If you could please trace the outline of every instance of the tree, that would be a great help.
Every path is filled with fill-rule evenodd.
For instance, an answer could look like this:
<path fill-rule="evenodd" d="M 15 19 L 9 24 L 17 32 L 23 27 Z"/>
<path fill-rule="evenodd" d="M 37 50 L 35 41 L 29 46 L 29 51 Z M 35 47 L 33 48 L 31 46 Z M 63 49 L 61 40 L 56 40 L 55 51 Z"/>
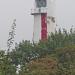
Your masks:
<path fill-rule="evenodd" d="M 41 58 L 37 60 L 33 61 L 35 60 L 31 61 L 28 65 L 27 63 L 27 68 L 22 67 L 22 71 L 20 71 L 20 75 L 56 75 L 57 73 L 57 64 L 56 60 L 51 59 L 47 57 L 45 58 Z"/>
<path fill-rule="evenodd" d="M 11 62 L 10 58 L 7 57 L 7 54 L 6 56 L 4 51 L 0 51 L 0 75 L 16 75 L 16 68 Z"/>
<path fill-rule="evenodd" d="M 15 48 L 16 49 L 12 51 L 10 55 L 11 55 L 11 59 L 12 59 L 14 64 L 17 65 L 19 64 L 22 65 L 25 63 L 27 63 L 35 57 L 36 55 L 34 51 L 33 44 L 29 42 L 31 41 L 24 41 L 24 40 L 18 44 Z"/>

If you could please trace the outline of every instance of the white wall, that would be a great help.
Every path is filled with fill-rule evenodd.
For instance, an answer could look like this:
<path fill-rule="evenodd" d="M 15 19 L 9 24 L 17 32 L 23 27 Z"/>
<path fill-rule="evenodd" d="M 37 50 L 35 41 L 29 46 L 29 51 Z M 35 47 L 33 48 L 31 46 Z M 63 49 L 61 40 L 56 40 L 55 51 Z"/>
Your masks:
<path fill-rule="evenodd" d="M 55 4 L 55 0 L 47 0 L 47 12 L 48 16 L 52 16 L 55 17 L 55 9 L 56 5 Z"/>
<path fill-rule="evenodd" d="M 34 28 L 33 39 L 36 44 L 41 38 L 41 14 L 38 14 L 34 16 Z"/>
<path fill-rule="evenodd" d="M 47 35 L 50 35 L 51 32 L 55 33 L 56 23 L 54 23 L 50 20 L 47 24 Z"/>
<path fill-rule="evenodd" d="M 55 0 L 47 0 L 47 28 L 48 36 L 52 31 L 54 33 L 55 32 L 56 22 L 54 24 L 53 21 L 51 19 L 52 17 L 56 17 L 55 12 Z"/>

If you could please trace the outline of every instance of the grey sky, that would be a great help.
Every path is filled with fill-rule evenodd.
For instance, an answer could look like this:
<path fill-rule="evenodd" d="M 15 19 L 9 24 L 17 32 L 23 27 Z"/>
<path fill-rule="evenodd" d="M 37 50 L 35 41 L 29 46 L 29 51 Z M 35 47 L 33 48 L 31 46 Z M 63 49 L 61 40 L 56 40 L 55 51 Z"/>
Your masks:
<path fill-rule="evenodd" d="M 35 0 L 0 0 L 0 46 L 1 50 L 3 48 L 5 49 L 6 48 L 6 44 L 8 37 L 8 33 L 9 31 L 14 18 L 16 18 L 17 22 L 15 23 L 17 24 L 16 37 L 15 41 L 18 42 L 24 39 L 25 40 L 32 40 L 33 28 L 33 23 L 34 19 L 33 21 L 33 16 L 30 15 L 31 11 L 31 7 L 32 8 L 34 3 L 32 2 Z M 68 29 L 73 25 L 75 25 L 75 0 L 56 0 L 56 15 L 57 25 L 58 23 L 59 27 L 68 28 Z"/>

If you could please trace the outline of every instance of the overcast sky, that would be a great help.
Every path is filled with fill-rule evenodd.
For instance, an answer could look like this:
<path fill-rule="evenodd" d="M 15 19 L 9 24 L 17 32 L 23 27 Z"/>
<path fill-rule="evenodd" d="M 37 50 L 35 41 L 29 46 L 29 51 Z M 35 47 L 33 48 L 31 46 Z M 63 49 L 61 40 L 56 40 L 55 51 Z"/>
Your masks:
<path fill-rule="evenodd" d="M 12 28 L 10 28 L 13 22 L 13 19 L 17 18 L 16 19 L 17 21 L 16 22 L 17 26 L 16 31 L 16 35 L 15 40 L 16 42 L 20 42 L 22 40 L 32 40 L 33 32 L 33 25 L 34 23 L 33 16 L 30 15 L 31 11 L 32 7 L 33 9 L 34 0 L 0 0 L 0 49 L 5 49 L 6 47 L 8 36 L 9 30 Z M 66 28 L 68 29 L 73 25 L 75 28 L 74 24 L 75 26 L 75 0 L 56 0 L 56 17 L 57 23 L 59 26 L 60 27 Z"/>

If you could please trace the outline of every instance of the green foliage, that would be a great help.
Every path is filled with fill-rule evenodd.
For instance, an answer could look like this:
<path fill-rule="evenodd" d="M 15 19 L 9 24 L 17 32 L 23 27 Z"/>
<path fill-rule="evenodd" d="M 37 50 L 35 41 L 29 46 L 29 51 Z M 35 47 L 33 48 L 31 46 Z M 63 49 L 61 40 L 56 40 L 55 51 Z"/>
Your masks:
<path fill-rule="evenodd" d="M 65 74 L 64 75 L 68 74 L 66 75 L 74 75 L 75 73 L 75 65 L 74 67 L 75 63 L 75 45 L 70 46 L 64 47 L 62 48 L 56 49 L 56 53 L 58 61 L 58 69 L 59 67 L 61 74 L 63 71 L 63 74 L 61 75 Z"/>
<path fill-rule="evenodd" d="M 49 51 L 47 45 L 46 46 L 47 42 L 48 41 L 40 41 L 38 44 L 34 45 L 35 54 L 36 53 L 40 56 L 38 57 L 42 57 L 48 54 Z"/>
<path fill-rule="evenodd" d="M 48 38 L 47 40 L 43 41 L 41 41 L 37 44 L 33 43 L 35 44 L 30 43 L 30 41 L 24 41 L 20 42 L 17 46 L 16 44 L 15 50 L 13 50 L 10 54 L 13 64 L 17 65 L 19 64 L 21 65 L 21 69 L 22 69 L 20 73 L 22 74 L 24 72 L 25 74 L 27 67 L 28 69 L 27 64 L 34 60 L 45 57 L 47 55 L 51 56 L 49 57 L 55 60 L 59 60 L 57 62 L 59 63 L 58 68 L 58 74 L 66 71 L 70 71 L 68 69 L 70 66 L 71 63 L 72 65 L 75 60 L 73 60 L 75 56 L 71 54 L 75 53 L 69 50 L 71 48 L 68 47 L 74 45 L 75 45 L 75 32 L 72 31 L 72 28 L 69 33 L 64 29 L 63 28 L 63 33 L 59 28 L 59 31 L 56 31 L 55 34 L 51 33 L 51 34 Z M 64 70 L 66 66 L 66 70 L 64 71 Z M 70 48 L 68 49 L 66 49 L 66 47 L 68 48 Z"/>
<path fill-rule="evenodd" d="M 71 28 L 70 32 L 67 32 L 64 28 L 62 32 L 59 28 L 59 31 L 57 31 L 53 34 L 52 32 L 51 35 L 47 38 L 49 39 L 42 41 L 44 40 L 39 41 L 39 43 L 35 44 L 37 43 L 29 43 L 31 42 L 26 40 L 25 42 L 24 40 L 18 44 L 16 44 L 15 49 L 14 49 L 6 55 L 5 56 L 5 52 L 4 51 L 0 51 L 0 75 L 16 75 L 16 68 L 19 64 L 21 67 L 19 73 L 19 75 L 75 75 L 75 31 L 74 33 L 72 29 Z"/>
<path fill-rule="evenodd" d="M 56 75 L 57 71 L 57 62 L 54 60 L 47 57 L 46 58 L 42 58 L 31 62 L 29 63 L 27 69 L 25 70 L 24 68 L 24 72 L 23 70 L 20 75 Z"/>
<path fill-rule="evenodd" d="M 22 66 L 22 70 L 20 71 L 20 75 L 75 75 L 75 45 L 71 45 L 73 46 L 68 46 L 56 49 L 54 53 L 51 53 L 49 56 L 49 54 L 44 57 L 39 58 L 35 60 L 33 60 L 29 63 L 24 66 Z"/>
<path fill-rule="evenodd" d="M 6 56 L 4 51 L 0 51 L 0 75 L 16 75 L 16 70 L 15 66 L 11 63 L 11 61 L 9 57 L 7 57 L 7 54 Z"/>
<path fill-rule="evenodd" d="M 15 51 L 14 49 L 11 53 L 11 58 L 13 61 L 13 62 L 15 65 L 27 63 L 34 59 L 39 58 L 37 57 L 42 57 L 48 54 L 52 54 L 50 53 L 55 52 L 56 47 L 57 48 L 66 47 L 64 46 L 74 45 L 75 43 L 75 32 L 73 32 L 71 28 L 70 33 L 69 33 L 64 29 L 63 28 L 63 32 L 59 29 L 58 33 L 56 30 L 55 34 L 51 33 L 51 34 L 48 38 L 47 40 L 43 41 L 41 41 L 37 44 L 33 43 L 35 44 L 30 43 L 30 41 L 24 41 L 24 40 L 17 45 L 16 44 Z"/>
<path fill-rule="evenodd" d="M 35 54 L 32 43 L 29 42 L 31 41 L 21 41 L 23 42 L 19 43 L 19 45 L 16 45 L 15 50 L 12 51 L 10 55 L 11 55 L 11 59 L 12 59 L 14 64 L 16 65 L 21 64 L 23 65 L 24 63 L 28 63 L 30 60 L 34 58 L 36 54 Z M 15 59 L 14 60 L 14 58 L 15 58 Z"/>

